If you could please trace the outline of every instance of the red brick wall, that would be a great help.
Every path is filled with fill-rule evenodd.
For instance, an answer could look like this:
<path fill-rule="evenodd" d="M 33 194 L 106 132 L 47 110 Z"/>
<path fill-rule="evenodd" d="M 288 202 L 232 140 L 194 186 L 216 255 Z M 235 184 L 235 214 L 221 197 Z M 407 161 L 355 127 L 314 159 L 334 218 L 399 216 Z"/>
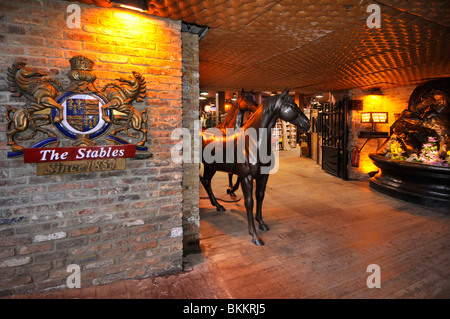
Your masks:
<path fill-rule="evenodd" d="M 370 131 L 372 128 L 371 124 L 361 123 L 361 112 L 373 112 L 377 111 L 384 112 L 388 112 L 388 124 L 376 124 L 375 131 L 384 132 L 390 132 L 390 126 L 394 123 L 396 114 L 400 114 L 403 110 L 407 108 L 409 99 L 412 92 L 416 86 L 405 86 L 387 89 L 382 89 L 383 95 L 378 104 L 372 106 L 366 90 L 354 89 L 349 92 L 352 99 L 359 100 L 363 100 L 363 110 L 359 111 L 355 110 L 351 111 L 350 121 L 349 148 L 349 152 L 356 148 L 361 149 L 367 139 L 358 137 L 359 131 Z M 381 138 L 377 139 L 375 138 L 368 141 L 362 150 L 360 156 L 360 160 L 359 167 L 353 167 L 349 164 L 349 179 L 368 179 L 369 175 L 367 173 L 378 170 L 369 157 L 369 153 L 376 153 L 386 139 Z"/>
<path fill-rule="evenodd" d="M 182 126 L 182 90 L 181 85 L 182 65 L 180 22 L 112 8 L 107 9 L 77 3 L 81 8 L 81 28 L 68 28 L 66 7 L 73 2 L 47 0 L 2 1 L 0 6 L 0 295 L 18 294 L 58 287 L 65 288 L 69 263 L 81 266 L 82 287 L 101 284 L 129 278 L 136 278 L 164 274 L 180 270 L 182 254 L 182 165 L 172 163 L 170 156 L 172 130 Z M 148 108 L 149 118 L 148 145 L 153 158 L 127 160 L 127 170 L 96 173 L 37 176 L 35 164 L 24 164 L 22 159 L 6 158 L 9 148 L 6 144 L 6 105 L 23 106 L 25 98 L 12 98 L 7 89 L 5 70 L 15 61 L 25 61 L 29 66 L 41 68 L 68 87 L 69 58 L 81 53 L 94 61 L 94 72 L 97 76 L 96 87 L 100 88 L 117 78 L 130 76 L 132 71 L 138 71 L 145 76 L 147 84 L 147 97 L 144 102 L 133 104 L 139 111 Z"/>

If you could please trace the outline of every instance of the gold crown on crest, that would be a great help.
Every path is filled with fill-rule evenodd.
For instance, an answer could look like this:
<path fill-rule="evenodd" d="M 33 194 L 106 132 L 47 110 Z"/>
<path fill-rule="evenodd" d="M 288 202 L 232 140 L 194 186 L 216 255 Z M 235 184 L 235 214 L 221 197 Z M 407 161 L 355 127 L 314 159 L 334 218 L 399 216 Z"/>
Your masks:
<path fill-rule="evenodd" d="M 79 55 L 79 56 L 72 57 L 70 60 L 71 69 L 74 70 L 79 70 L 92 71 L 93 69 L 93 61 L 83 56 Z"/>

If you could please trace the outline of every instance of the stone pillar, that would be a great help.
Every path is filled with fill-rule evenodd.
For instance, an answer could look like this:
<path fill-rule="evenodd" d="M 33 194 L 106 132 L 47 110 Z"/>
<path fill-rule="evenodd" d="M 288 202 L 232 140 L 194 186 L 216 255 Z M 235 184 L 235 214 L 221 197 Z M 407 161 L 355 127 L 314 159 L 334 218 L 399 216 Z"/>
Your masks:
<path fill-rule="evenodd" d="M 221 117 L 225 112 L 225 93 L 224 91 L 220 91 L 216 93 L 216 108 L 217 122 L 215 123 L 219 124 L 221 121 Z"/>
<path fill-rule="evenodd" d="M 194 150 L 193 142 L 196 135 L 194 128 L 194 123 L 199 120 L 199 60 L 198 35 L 185 32 L 182 32 L 182 87 L 183 109 L 183 127 L 188 129 L 192 138 L 191 141 L 191 150 Z M 191 163 L 183 163 L 183 204 L 182 208 L 183 218 L 183 246 L 184 254 L 190 251 L 198 249 L 200 227 L 199 204 L 199 164 L 193 161 L 194 154 L 192 151 L 192 159 Z"/>

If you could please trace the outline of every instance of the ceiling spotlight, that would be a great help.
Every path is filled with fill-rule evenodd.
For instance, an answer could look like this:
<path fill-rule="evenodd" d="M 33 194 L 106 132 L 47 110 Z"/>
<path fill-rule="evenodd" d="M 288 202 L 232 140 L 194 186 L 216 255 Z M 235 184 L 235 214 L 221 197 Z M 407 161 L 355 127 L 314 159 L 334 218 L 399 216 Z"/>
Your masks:
<path fill-rule="evenodd" d="M 317 98 L 321 98 L 324 96 L 320 93 L 316 95 Z"/>
<path fill-rule="evenodd" d="M 202 91 L 200 94 L 200 95 L 205 96 L 209 95 L 208 94 L 208 91 Z"/>
<path fill-rule="evenodd" d="M 233 93 L 233 98 L 232 96 L 231 101 L 236 101 L 237 100 L 236 93 Z"/>
<path fill-rule="evenodd" d="M 115 6 L 119 7 L 136 11 L 143 12 L 148 11 L 148 8 L 146 0 L 111 0 L 111 3 Z"/>

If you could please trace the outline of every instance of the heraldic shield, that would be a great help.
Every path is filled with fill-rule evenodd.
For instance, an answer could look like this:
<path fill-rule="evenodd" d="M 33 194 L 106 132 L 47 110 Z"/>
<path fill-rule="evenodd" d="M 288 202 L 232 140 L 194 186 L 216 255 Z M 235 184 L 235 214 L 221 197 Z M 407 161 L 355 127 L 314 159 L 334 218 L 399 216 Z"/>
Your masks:
<path fill-rule="evenodd" d="M 7 76 L 9 89 L 13 96 L 18 97 L 23 96 L 29 101 L 21 108 L 14 108 L 7 105 L 7 142 L 13 152 L 8 153 L 8 157 L 22 156 L 24 148 L 58 147 L 60 143 L 60 133 L 71 140 L 73 146 L 90 146 L 98 144 L 93 140 L 104 136 L 107 144 L 111 145 L 126 144 L 134 144 L 137 151 L 149 151 L 145 145 L 147 138 L 147 108 L 140 112 L 132 106 L 133 101 L 141 102 L 146 94 L 146 85 L 145 78 L 137 72 L 132 72 L 132 78 L 119 78 L 116 83 L 109 83 L 101 90 L 97 90 L 94 84 L 96 77 L 92 72 L 94 63 L 89 59 L 80 55 L 70 59 L 71 69 L 67 75 L 71 81 L 68 88 L 64 90 L 59 82 L 40 71 L 28 67 L 22 62 L 16 62 L 8 69 Z"/>
<path fill-rule="evenodd" d="M 63 120 L 55 125 L 59 131 L 68 137 L 76 139 L 81 134 L 89 139 L 93 139 L 105 133 L 111 125 L 104 120 L 102 112 L 106 112 L 107 117 L 111 115 L 111 110 L 103 110 L 103 106 L 107 103 L 104 98 L 94 93 L 86 94 L 80 94 L 69 92 L 55 100 L 63 106 Z M 57 115 L 57 110 L 53 109 L 51 112 L 53 121 Z"/>

